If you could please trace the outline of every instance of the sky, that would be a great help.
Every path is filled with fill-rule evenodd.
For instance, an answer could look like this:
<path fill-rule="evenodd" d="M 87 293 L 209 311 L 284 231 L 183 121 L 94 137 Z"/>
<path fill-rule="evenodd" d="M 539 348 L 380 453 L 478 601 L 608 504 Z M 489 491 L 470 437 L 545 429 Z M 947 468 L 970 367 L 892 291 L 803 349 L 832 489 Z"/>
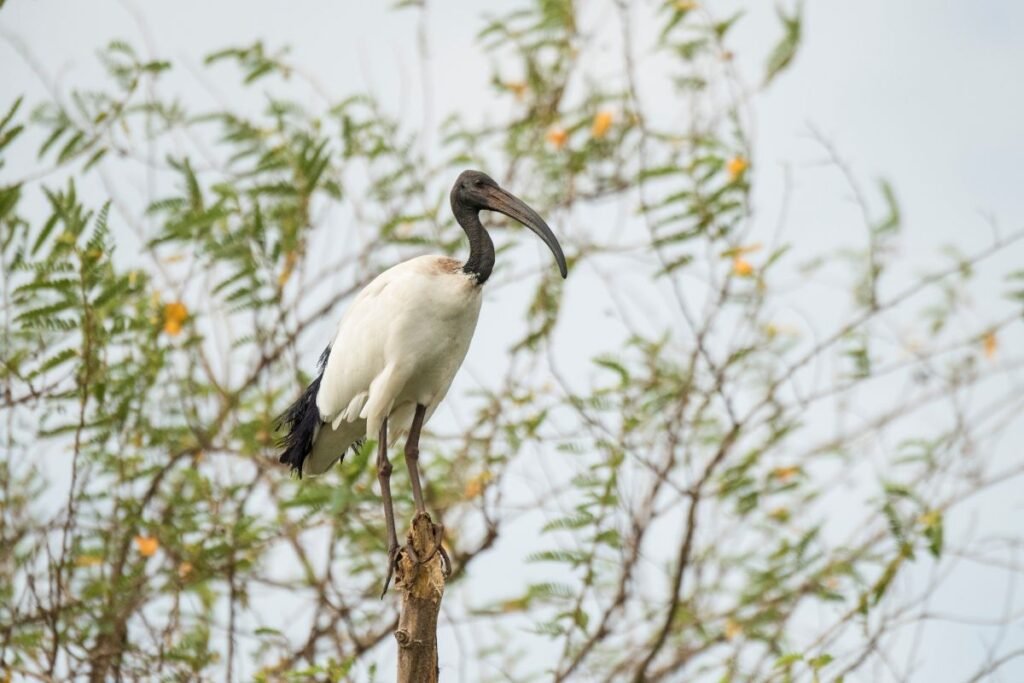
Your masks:
<path fill-rule="evenodd" d="M 804 42 L 794 67 L 753 102 L 755 209 L 762 217 L 779 213 L 786 177 L 793 181 L 787 236 L 808 252 L 857 241 L 856 211 L 835 171 L 820 171 L 824 154 L 809 132 L 819 130 L 860 177 L 889 179 L 896 188 L 906 223 L 899 247 L 910 263 L 935 264 L 930 256 L 939 244 L 954 243 L 971 252 L 984 245 L 994 224 L 1008 232 L 1024 223 L 1021 161 L 1024 156 L 1024 3 L 996 0 L 956 3 L 945 0 L 821 0 L 806 3 Z M 386 11 L 387 3 L 312 2 L 292 3 L 190 0 L 169 3 L 93 0 L 89 2 L 9 0 L 0 12 L 0 107 L 24 92 L 32 102 L 46 97 L 36 67 L 62 88 L 98 81 L 93 50 L 113 37 L 151 45 L 156 54 L 193 67 L 173 76 L 176 85 L 198 101 L 216 99 L 215 87 L 196 77 L 204 55 L 220 47 L 262 39 L 271 45 L 291 45 L 291 55 L 331 96 L 366 89 L 374 91 L 395 110 L 407 112 L 409 126 L 436 124 L 449 111 L 499 114 L 487 97 L 490 62 L 474 45 L 482 3 L 457 0 L 431 3 L 427 21 L 430 61 L 419 63 L 416 13 Z M 772 2 L 752 3 L 732 38 L 741 68 L 748 74 L 759 74 L 763 56 L 779 35 Z M 503 348 L 503 307 L 515 305 L 515 293 L 499 294 L 486 308 L 463 375 L 478 376 L 489 366 L 488 349 Z M 967 659 L 978 655 L 961 631 L 937 631 L 934 649 L 920 680 L 954 681 Z M 1021 495 L 1000 490 L 982 505 L 976 514 L 1009 525 L 1020 524 Z M 969 573 L 958 579 L 951 604 L 997 599 L 1002 590 Z M 493 553 L 480 567 L 481 574 L 521 556 L 514 548 Z M 1003 680 L 1024 680 L 1024 662 L 1005 668 Z M 1000 270 L 1024 260 L 1019 249 L 991 266 Z M 741 3 L 724 0 L 707 4 L 720 16 Z M 39 64 L 27 64 L 13 43 L 26 44 Z M 418 86 L 424 73 L 434 85 L 427 99 Z M 643 97 L 658 97 L 655 88 L 643 93 Z M 1024 643 L 1020 625 L 1013 634 Z"/>

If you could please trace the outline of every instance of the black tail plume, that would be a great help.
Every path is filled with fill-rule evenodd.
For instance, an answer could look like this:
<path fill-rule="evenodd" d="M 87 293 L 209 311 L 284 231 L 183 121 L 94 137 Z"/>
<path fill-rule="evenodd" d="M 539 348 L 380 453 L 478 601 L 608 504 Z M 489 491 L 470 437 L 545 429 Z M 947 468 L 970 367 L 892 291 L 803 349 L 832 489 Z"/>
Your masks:
<path fill-rule="evenodd" d="M 318 430 L 323 424 L 316 402 L 317 396 L 330 350 L 329 346 L 322 354 L 318 363 L 318 375 L 303 392 L 301 396 L 277 419 L 276 429 L 286 428 L 286 432 L 278 442 L 278 446 L 284 449 L 279 460 L 282 464 L 286 464 L 301 477 L 303 463 L 312 450 L 313 442 Z"/>

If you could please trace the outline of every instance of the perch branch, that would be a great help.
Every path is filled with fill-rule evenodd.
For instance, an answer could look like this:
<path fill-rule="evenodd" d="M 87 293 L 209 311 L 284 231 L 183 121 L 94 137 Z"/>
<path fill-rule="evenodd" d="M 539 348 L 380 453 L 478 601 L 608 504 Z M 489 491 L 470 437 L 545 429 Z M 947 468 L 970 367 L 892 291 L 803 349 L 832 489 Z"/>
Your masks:
<path fill-rule="evenodd" d="M 436 683 L 438 679 L 437 625 L 448 569 L 442 561 L 444 551 L 441 547 L 442 527 L 433 524 L 429 514 L 421 513 L 414 517 L 407 539 L 415 554 L 404 552 L 396 570 L 396 589 L 402 593 L 401 611 L 395 635 L 398 645 L 398 683 Z"/>

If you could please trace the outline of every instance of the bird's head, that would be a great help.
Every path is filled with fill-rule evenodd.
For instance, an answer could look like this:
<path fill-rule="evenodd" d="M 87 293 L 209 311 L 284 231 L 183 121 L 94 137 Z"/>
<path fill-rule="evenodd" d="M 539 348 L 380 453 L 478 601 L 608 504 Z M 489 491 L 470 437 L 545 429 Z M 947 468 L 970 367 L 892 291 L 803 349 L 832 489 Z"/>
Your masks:
<path fill-rule="evenodd" d="M 483 210 L 497 211 L 516 220 L 535 233 L 552 251 L 563 279 L 567 276 L 567 267 L 565 257 L 558 241 L 544 220 L 527 204 L 502 188 L 488 175 L 480 171 L 468 170 L 461 173 L 451 191 L 451 202 L 453 210 L 457 216 L 464 210 L 476 212 Z"/>

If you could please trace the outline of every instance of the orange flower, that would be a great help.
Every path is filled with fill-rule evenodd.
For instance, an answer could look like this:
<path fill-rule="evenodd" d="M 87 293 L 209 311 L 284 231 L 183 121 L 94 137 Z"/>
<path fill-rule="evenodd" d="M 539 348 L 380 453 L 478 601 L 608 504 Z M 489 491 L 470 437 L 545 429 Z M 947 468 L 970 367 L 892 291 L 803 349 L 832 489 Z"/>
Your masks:
<path fill-rule="evenodd" d="M 568 140 L 568 134 L 563 128 L 555 126 L 549 129 L 546 135 L 547 141 L 556 149 L 560 149 L 564 147 Z"/>
<path fill-rule="evenodd" d="M 985 333 L 982 338 L 983 350 L 985 357 L 990 360 L 994 359 L 998 350 L 998 340 L 994 331 L 990 331 Z"/>
<path fill-rule="evenodd" d="M 163 310 L 164 332 L 171 336 L 177 336 L 181 332 L 184 321 L 188 318 L 188 311 L 185 305 L 180 302 L 173 302 L 165 305 Z"/>
<path fill-rule="evenodd" d="M 604 138 L 607 134 L 613 122 L 613 116 L 611 112 L 607 111 L 601 111 L 595 115 L 592 126 L 591 133 L 593 138 L 598 139 Z"/>
<path fill-rule="evenodd" d="M 788 481 L 801 472 L 801 467 L 794 465 L 775 468 L 771 473 L 773 477 L 784 483 Z"/>
<path fill-rule="evenodd" d="M 731 159 L 727 162 L 726 169 L 731 181 L 735 181 L 739 179 L 749 167 L 749 163 L 745 158 L 738 156 Z"/>
<path fill-rule="evenodd" d="M 754 269 L 751 263 L 744 258 L 737 256 L 739 257 L 734 258 L 732 268 L 734 274 L 740 277 L 750 277 L 754 274 Z"/>
<path fill-rule="evenodd" d="M 193 566 L 190 562 L 186 561 L 182 561 L 178 566 L 177 573 L 180 579 L 184 579 L 192 572 Z"/>
<path fill-rule="evenodd" d="M 492 479 L 492 474 L 488 471 L 483 471 L 472 478 L 466 485 L 464 491 L 464 496 L 467 500 L 475 498 L 481 495 L 489 483 Z"/>
<path fill-rule="evenodd" d="M 159 543 L 157 539 L 153 537 L 139 535 L 134 537 L 134 541 L 138 551 L 143 557 L 150 557 L 154 555 L 159 548 Z"/>

